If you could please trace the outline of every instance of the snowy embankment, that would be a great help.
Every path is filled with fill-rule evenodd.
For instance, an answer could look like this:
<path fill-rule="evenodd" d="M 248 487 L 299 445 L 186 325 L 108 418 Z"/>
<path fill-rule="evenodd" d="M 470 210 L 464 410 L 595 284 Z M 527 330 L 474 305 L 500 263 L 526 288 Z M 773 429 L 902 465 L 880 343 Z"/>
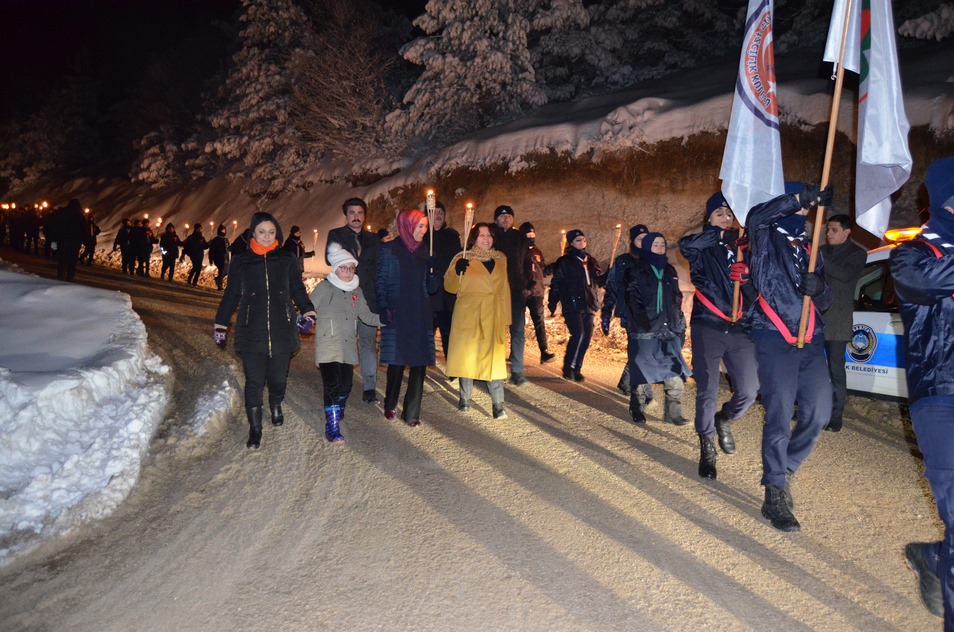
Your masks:
<path fill-rule="evenodd" d="M 169 400 L 168 368 L 148 349 L 146 331 L 126 294 L 58 282 L 0 269 L 0 425 L 4 438 L 0 445 L 0 566 L 45 540 L 83 522 L 104 517 L 116 509 L 134 487 L 152 435 L 162 419 Z"/>

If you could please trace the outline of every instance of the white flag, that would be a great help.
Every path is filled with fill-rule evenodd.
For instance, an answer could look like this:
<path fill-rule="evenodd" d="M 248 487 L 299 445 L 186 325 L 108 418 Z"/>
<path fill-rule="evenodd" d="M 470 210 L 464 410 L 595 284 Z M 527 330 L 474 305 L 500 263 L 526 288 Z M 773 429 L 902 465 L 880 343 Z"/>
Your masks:
<path fill-rule="evenodd" d="M 890 0 L 853 0 L 859 9 L 852 7 L 848 34 L 857 33 L 855 42 L 847 44 L 844 64 L 846 69 L 859 69 L 858 129 L 855 204 L 857 224 L 878 237 L 882 237 L 889 224 L 892 203 L 890 198 L 910 177 L 912 160 L 908 145 L 909 124 L 904 109 L 895 41 L 894 26 Z M 828 45 L 832 45 L 832 31 L 843 31 L 843 26 L 835 27 L 835 21 L 844 22 L 844 0 L 837 0 L 832 19 Z M 837 61 L 837 49 L 833 59 L 829 59 L 827 46 L 825 61 Z M 849 53 L 856 55 L 855 60 L 849 59 Z"/>
<path fill-rule="evenodd" d="M 843 63 L 845 69 L 856 73 L 860 73 L 860 47 L 861 39 L 860 30 L 861 0 L 851 0 L 850 15 L 848 21 L 848 36 L 845 42 L 845 53 Z M 835 0 L 823 60 L 837 65 L 840 54 L 842 42 L 842 35 L 845 30 L 845 12 L 849 0 Z"/>
<path fill-rule="evenodd" d="M 780 140 L 773 43 L 773 0 L 750 0 L 732 110 L 721 169 L 722 191 L 731 209 L 743 225 L 750 208 L 784 193 L 784 186 Z"/>

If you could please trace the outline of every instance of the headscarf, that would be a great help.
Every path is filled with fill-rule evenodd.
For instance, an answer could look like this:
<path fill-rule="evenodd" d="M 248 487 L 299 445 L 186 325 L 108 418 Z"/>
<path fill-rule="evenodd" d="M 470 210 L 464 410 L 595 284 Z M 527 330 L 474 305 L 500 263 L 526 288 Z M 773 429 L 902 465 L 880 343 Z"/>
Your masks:
<path fill-rule="evenodd" d="M 647 233 L 644 237 L 641 246 L 641 255 L 647 262 L 656 267 L 662 269 L 668 264 L 668 257 L 664 254 L 660 255 L 652 252 L 652 246 L 657 237 L 665 239 L 662 233 Z"/>
<path fill-rule="evenodd" d="M 422 212 L 416 209 L 405 209 L 400 212 L 396 220 L 399 236 L 410 252 L 415 252 L 423 242 L 418 242 L 414 240 L 413 234 L 416 227 L 425 216 Z"/>
<path fill-rule="evenodd" d="M 652 252 L 652 246 L 657 238 L 661 238 L 665 239 L 661 233 L 649 233 L 645 235 L 641 244 L 641 254 L 644 260 L 650 264 L 657 281 L 656 304 L 656 312 L 660 314 L 663 310 L 663 283 L 662 281 L 668 261 L 668 256 L 657 254 Z"/>

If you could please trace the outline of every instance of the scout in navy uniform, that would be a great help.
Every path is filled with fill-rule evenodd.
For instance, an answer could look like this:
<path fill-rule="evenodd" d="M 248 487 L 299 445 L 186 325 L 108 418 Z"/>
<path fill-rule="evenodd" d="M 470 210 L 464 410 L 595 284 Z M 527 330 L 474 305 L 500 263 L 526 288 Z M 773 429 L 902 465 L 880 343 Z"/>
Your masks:
<path fill-rule="evenodd" d="M 639 260 L 642 240 L 650 231 L 645 225 L 639 224 L 629 228 L 629 238 L 630 244 L 629 251 L 617 257 L 607 275 L 603 305 L 601 313 L 601 330 L 605 336 L 609 335 L 611 320 L 613 316 L 618 317 L 622 328 L 627 329 L 629 322 L 629 312 L 625 296 L 625 290 L 632 277 L 635 265 Z M 630 372 L 629 361 L 624 366 L 617 388 L 627 396 L 631 395 Z M 652 391 L 650 385 L 645 385 L 647 389 L 644 395 L 647 399 L 652 400 Z"/>
<path fill-rule="evenodd" d="M 695 293 L 691 315 L 692 369 L 697 386 L 695 428 L 700 440 L 699 477 L 710 479 L 717 478 L 714 438 L 717 433 L 719 445 L 726 454 L 733 454 L 737 448 L 729 425 L 742 416 L 755 401 L 759 385 L 754 345 L 747 332 L 742 317 L 733 322 L 732 311 L 734 285 L 730 277 L 730 267 L 736 263 L 736 243 L 738 231 L 731 230 L 734 217 L 721 191 L 708 198 L 703 232 L 683 237 L 679 242 L 679 249 L 688 262 Z M 733 389 L 733 396 L 717 411 L 721 361 L 727 368 Z M 751 296 L 741 298 L 742 309 L 748 312 L 753 302 Z"/>
<path fill-rule="evenodd" d="M 789 481 L 812 451 L 825 424 L 829 421 L 832 407 L 832 391 L 824 349 L 823 321 L 819 313 L 827 309 L 831 301 L 831 290 L 825 282 L 822 261 L 818 258 L 816 272 L 808 272 L 810 249 L 805 230 L 808 210 L 831 202 L 832 194 L 830 186 L 821 192 L 817 186 L 788 181 L 785 185 L 786 193 L 751 209 L 746 222 L 749 244 L 749 261 L 733 271 L 734 276 L 745 282 L 749 275 L 759 297 L 751 313 L 751 336 L 755 344 L 762 403 L 766 411 L 762 442 L 763 475 L 761 483 L 765 488 L 765 499 L 761 511 L 776 529 L 788 532 L 800 530 L 800 525 L 792 512 L 794 506 Z M 812 298 L 804 344 L 799 349 L 797 337 L 804 296 Z M 791 427 L 796 401 L 798 405 L 796 424 Z"/>
<path fill-rule="evenodd" d="M 954 359 L 954 237 L 954 156 L 933 162 L 926 171 L 925 184 L 930 198 L 930 218 L 919 237 L 896 248 L 891 254 L 891 271 L 900 305 L 906 344 L 905 363 L 911 419 L 923 457 L 925 475 L 931 486 L 939 515 L 945 526 L 944 539 L 939 542 L 907 544 L 906 557 L 919 576 L 922 601 L 933 613 L 944 618 L 944 630 L 954 630 Z"/>

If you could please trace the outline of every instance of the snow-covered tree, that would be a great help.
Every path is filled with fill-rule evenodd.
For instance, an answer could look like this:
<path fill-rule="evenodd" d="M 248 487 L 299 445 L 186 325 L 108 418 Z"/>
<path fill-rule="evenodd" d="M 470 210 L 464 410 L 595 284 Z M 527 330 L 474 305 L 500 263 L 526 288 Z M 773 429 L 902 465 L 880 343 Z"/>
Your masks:
<path fill-rule="evenodd" d="M 294 78 L 292 60 L 295 55 L 308 48 L 312 33 L 309 22 L 299 7 L 291 0 L 242 0 L 243 11 L 240 20 L 245 24 L 240 34 L 241 49 L 233 56 L 231 72 L 218 93 L 219 105 L 207 118 L 212 130 L 205 139 L 201 134 L 184 145 L 185 149 L 198 149 L 201 153 L 189 163 L 194 176 L 209 176 L 219 169 L 241 165 L 232 175 L 249 179 L 246 189 L 252 195 L 272 195 L 309 184 L 303 175 L 308 165 L 308 152 L 296 130 L 289 122 L 289 112 Z"/>
<path fill-rule="evenodd" d="M 899 26 L 898 33 L 903 36 L 921 39 L 933 39 L 940 41 L 951 35 L 954 30 L 954 4 L 943 4 L 935 10 L 916 18 L 906 20 Z"/>
<path fill-rule="evenodd" d="M 291 122 L 312 153 L 354 161 L 396 153 L 399 147 L 393 135 L 384 131 L 385 116 L 396 106 L 386 87 L 386 79 L 398 58 L 396 48 L 389 51 L 379 36 L 385 19 L 394 20 L 395 16 L 386 14 L 376 5 L 360 0 L 317 0 L 313 8 L 317 32 L 312 47 L 296 51 L 292 57 L 293 74 L 296 78 L 292 87 Z M 410 24 L 404 19 L 409 32 Z"/>
<path fill-rule="evenodd" d="M 428 0 L 425 13 L 414 20 L 414 25 L 427 33 L 404 46 L 402 54 L 406 60 L 423 67 L 423 72 L 403 97 L 404 107 L 388 116 L 388 124 L 391 131 L 410 138 L 448 140 L 475 129 L 499 122 L 547 101 L 545 93 L 537 81 L 528 45 L 528 39 L 535 11 L 543 3 L 533 0 Z"/>
<path fill-rule="evenodd" d="M 582 85 L 586 83 L 589 69 L 599 65 L 603 59 L 601 47 L 593 46 L 592 38 L 587 30 L 589 23 L 589 15 L 580 0 L 553 0 L 541 4 L 532 16 L 530 39 L 531 57 L 537 79 L 550 101 L 566 101 L 577 95 Z"/>
<path fill-rule="evenodd" d="M 94 126 L 98 114 L 99 84 L 82 77 L 71 77 L 31 116 L 24 121 L 10 121 L 0 131 L 0 183 L 12 190 L 16 190 L 56 171 L 86 167 L 99 161 L 102 155 L 101 137 Z"/>
<path fill-rule="evenodd" d="M 727 10 L 724 4 L 710 0 L 686 0 L 676 3 L 665 0 L 607 0 L 589 7 L 590 17 L 589 32 L 593 47 L 602 49 L 602 53 L 590 52 L 589 56 L 597 65 L 593 85 L 614 89 L 642 80 L 664 76 L 682 68 L 692 67 L 702 60 L 722 55 L 738 46 L 735 24 L 735 11 Z"/>

